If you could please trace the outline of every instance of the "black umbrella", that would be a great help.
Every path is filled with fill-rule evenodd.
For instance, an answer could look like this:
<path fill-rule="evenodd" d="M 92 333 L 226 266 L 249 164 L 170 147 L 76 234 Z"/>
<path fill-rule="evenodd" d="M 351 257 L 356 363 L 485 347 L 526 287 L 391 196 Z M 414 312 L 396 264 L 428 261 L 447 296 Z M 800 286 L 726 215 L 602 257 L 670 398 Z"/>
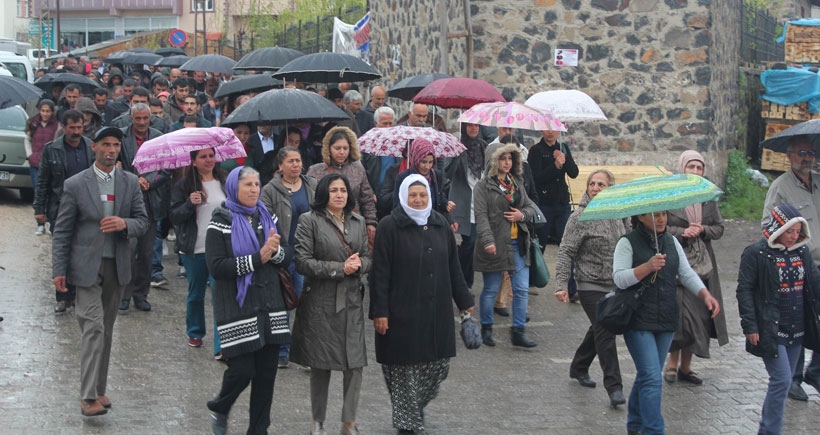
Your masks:
<path fill-rule="evenodd" d="M 137 47 L 135 48 L 125 50 L 133 53 L 154 53 L 154 51 L 150 49 L 142 47 Z"/>
<path fill-rule="evenodd" d="M 157 66 L 168 67 L 179 67 L 184 64 L 192 58 L 186 55 L 172 55 L 174 56 L 162 57 L 153 65 Z"/>
<path fill-rule="evenodd" d="M 357 82 L 377 79 L 382 76 L 372 67 L 359 58 L 346 54 L 327 52 L 322 52 L 303 56 L 295 59 L 274 73 L 274 77 L 287 81 L 295 80 L 300 82 L 319 83 Z"/>
<path fill-rule="evenodd" d="M 126 50 L 122 51 L 117 51 L 111 54 L 104 58 L 104 62 L 109 64 L 116 63 L 122 63 L 125 57 L 131 53 Z"/>
<path fill-rule="evenodd" d="M 186 55 L 186 53 L 183 49 L 176 47 L 162 47 L 162 48 L 155 49 L 153 53 L 164 57 L 168 57 L 178 55 Z"/>
<path fill-rule="evenodd" d="M 288 48 L 278 47 L 269 47 L 256 50 L 249 53 L 242 57 L 233 68 L 235 70 L 247 70 L 274 71 L 278 70 L 291 61 L 304 55 L 302 52 Z"/>
<path fill-rule="evenodd" d="M 102 86 L 97 82 L 83 75 L 68 73 L 47 73 L 35 81 L 34 85 L 46 92 L 50 93 L 53 86 L 58 84 L 64 86 L 70 84 L 76 84 L 80 86 L 82 94 L 90 94 L 96 88 L 101 88 Z"/>
<path fill-rule="evenodd" d="M 139 65 L 153 65 L 164 57 L 153 53 L 141 53 L 129 52 L 125 57 L 120 63 L 124 64 Z"/>
<path fill-rule="evenodd" d="M 221 83 L 213 98 L 220 98 L 228 96 L 250 92 L 252 91 L 257 92 L 266 91 L 276 87 L 283 87 L 283 81 L 275 79 L 269 74 L 256 74 L 252 75 L 244 76 L 238 78 L 234 77 L 231 81 Z"/>
<path fill-rule="evenodd" d="M 210 54 L 206 55 L 201 55 L 193 58 L 179 67 L 184 71 L 201 71 L 215 73 L 224 73 L 228 74 L 232 73 L 232 69 L 236 62 L 228 57 L 216 54 Z"/>
<path fill-rule="evenodd" d="M 315 93 L 296 89 L 275 89 L 257 95 L 236 109 L 222 122 L 221 126 L 229 126 L 244 123 L 258 123 L 263 122 L 277 124 L 304 122 L 317 122 L 349 119 L 347 115 L 334 104 L 325 98 Z"/>
<path fill-rule="evenodd" d="M 14 77 L 4 76 L 0 76 L 0 89 L 4 89 L 0 96 L 0 109 L 18 105 L 23 105 L 30 101 L 34 100 L 40 97 L 44 91 L 40 88 L 30 84 L 23 80 Z"/>
<path fill-rule="evenodd" d="M 761 143 L 762 147 L 770 149 L 776 152 L 782 153 L 786 152 L 792 138 L 796 136 L 807 136 L 814 145 L 816 153 L 820 155 L 820 119 L 815 119 L 795 125 L 772 136 Z"/>
<path fill-rule="evenodd" d="M 427 74 L 422 74 L 408 77 L 400 81 L 387 91 L 387 96 L 402 99 L 400 100 L 410 101 L 414 97 L 425 87 L 436 80 L 446 78 L 453 78 L 450 75 L 441 73 L 431 73 Z"/>

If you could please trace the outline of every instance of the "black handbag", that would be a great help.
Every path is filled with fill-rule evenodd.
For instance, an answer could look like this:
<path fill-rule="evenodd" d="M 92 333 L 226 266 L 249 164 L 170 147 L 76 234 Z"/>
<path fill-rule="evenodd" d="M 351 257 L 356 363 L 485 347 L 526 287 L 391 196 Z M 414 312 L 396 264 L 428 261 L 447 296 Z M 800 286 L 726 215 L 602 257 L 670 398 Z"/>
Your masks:
<path fill-rule="evenodd" d="M 646 286 L 644 283 L 638 290 L 631 290 L 617 289 L 610 292 L 597 302 L 596 312 L 597 322 L 605 329 L 614 334 L 619 335 L 624 333 L 628 330 L 635 312 L 640 307 L 640 298 Z"/>
<path fill-rule="evenodd" d="M 482 342 L 480 329 L 468 313 L 462 314 L 461 329 L 460 334 L 464 343 L 466 348 L 471 350 L 480 348 Z"/>

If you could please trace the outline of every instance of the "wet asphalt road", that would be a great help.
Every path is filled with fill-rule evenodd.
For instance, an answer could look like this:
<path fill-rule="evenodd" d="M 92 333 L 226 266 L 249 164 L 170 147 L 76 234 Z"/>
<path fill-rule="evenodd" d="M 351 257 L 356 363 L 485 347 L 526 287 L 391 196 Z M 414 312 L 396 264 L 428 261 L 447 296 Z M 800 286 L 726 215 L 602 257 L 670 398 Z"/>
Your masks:
<path fill-rule="evenodd" d="M 176 257 L 166 256 L 164 261 L 170 284 L 165 290 L 153 289 L 149 298 L 154 310 L 119 317 L 116 324 L 108 393 L 114 408 L 105 416 L 84 419 L 79 413 L 79 332 L 73 312 L 55 317 L 50 267 L 50 237 L 35 237 L 31 206 L 20 202 L 15 191 L 0 189 L 0 293 L 0 364 L 0 434 L 209 434 L 208 413 L 204 403 L 218 390 L 224 366 L 211 358 L 211 329 L 202 349 L 187 347 L 184 322 L 187 282 L 175 278 Z M 625 409 L 611 410 L 596 361 L 589 372 L 600 385 L 594 389 L 583 388 L 567 377 L 571 356 L 589 324 L 579 305 L 557 303 L 552 296 L 552 285 L 531 298 L 529 333 L 539 345 L 531 351 L 509 346 L 508 319 L 496 318 L 497 347 L 468 351 L 458 342 L 458 357 L 452 360 L 450 374 L 438 397 L 426 410 L 427 432 L 433 434 L 625 434 Z M 664 386 L 663 408 L 669 434 L 755 434 L 766 386 L 766 373 L 761 360 L 744 352 L 734 293 L 740 250 L 759 236 L 755 223 L 729 222 L 724 240 L 716 242 L 731 342 L 722 348 L 713 347 L 711 360 L 696 359 L 693 365 L 705 382 L 698 387 L 677 383 Z M 277 375 L 270 434 L 307 434 L 310 422 L 308 372 L 292 366 Z M 389 397 L 372 348 L 372 325 L 368 325 L 369 365 L 365 370 L 357 421 L 365 434 L 392 434 Z M 784 434 L 814 434 L 820 426 L 820 394 L 807 386 L 809 403 L 788 401 Z M 341 377 L 333 375 L 326 427 L 331 434 L 339 433 L 341 408 Z M 244 433 L 247 422 L 248 393 L 242 394 L 230 417 L 230 433 Z M 634 378 L 634 369 L 623 342 L 619 340 L 619 354 L 627 394 Z M 556 247 L 549 246 L 547 260 L 551 267 Z M 477 275 L 475 293 L 479 292 L 481 280 Z"/>

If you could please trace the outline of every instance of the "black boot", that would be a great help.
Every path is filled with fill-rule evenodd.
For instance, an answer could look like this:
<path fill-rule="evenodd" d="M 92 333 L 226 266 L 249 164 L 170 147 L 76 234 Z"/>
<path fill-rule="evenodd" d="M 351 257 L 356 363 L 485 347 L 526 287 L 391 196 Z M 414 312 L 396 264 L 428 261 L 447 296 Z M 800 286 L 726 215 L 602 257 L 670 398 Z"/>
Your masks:
<path fill-rule="evenodd" d="M 524 327 L 511 327 L 511 339 L 512 345 L 524 347 L 529 348 L 537 346 L 537 344 L 527 338 L 526 333 Z"/>
<path fill-rule="evenodd" d="M 496 344 L 493 338 L 492 333 L 492 324 L 487 325 L 481 324 L 481 333 L 483 344 L 487 346 L 495 346 Z"/>

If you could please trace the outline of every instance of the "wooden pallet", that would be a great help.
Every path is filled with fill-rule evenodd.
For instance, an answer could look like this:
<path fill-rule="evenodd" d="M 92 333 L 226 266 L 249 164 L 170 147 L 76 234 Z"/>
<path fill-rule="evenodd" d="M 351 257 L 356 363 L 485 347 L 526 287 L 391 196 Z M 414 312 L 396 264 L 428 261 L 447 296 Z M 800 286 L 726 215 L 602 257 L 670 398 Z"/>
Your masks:
<path fill-rule="evenodd" d="M 779 153 L 767 148 L 763 148 L 761 159 L 761 170 L 768 170 L 786 172 L 790 167 L 790 163 L 786 153 Z"/>
<path fill-rule="evenodd" d="M 820 41 L 815 42 L 803 42 L 787 43 L 785 46 L 785 54 L 784 58 L 786 62 L 794 62 L 803 64 L 808 63 L 820 63 Z"/>
<path fill-rule="evenodd" d="M 673 173 L 664 167 L 648 166 L 612 165 L 589 166 L 585 165 L 579 165 L 579 174 L 574 180 L 567 177 L 573 204 L 578 204 L 586 190 L 586 181 L 590 173 L 597 169 L 604 168 L 612 172 L 615 177 L 615 183 L 622 183 L 641 176 L 652 175 L 668 175 Z"/>
<path fill-rule="evenodd" d="M 789 24 L 786 33 L 786 43 L 803 43 L 820 42 L 820 27 L 816 26 L 802 26 L 791 24 Z"/>
<path fill-rule="evenodd" d="M 807 102 L 798 103 L 793 105 L 785 106 L 770 102 L 766 100 L 761 100 L 761 115 L 763 118 L 783 120 L 804 121 L 814 119 L 820 119 L 820 113 L 814 114 L 810 114 L 808 110 L 808 106 Z"/>

